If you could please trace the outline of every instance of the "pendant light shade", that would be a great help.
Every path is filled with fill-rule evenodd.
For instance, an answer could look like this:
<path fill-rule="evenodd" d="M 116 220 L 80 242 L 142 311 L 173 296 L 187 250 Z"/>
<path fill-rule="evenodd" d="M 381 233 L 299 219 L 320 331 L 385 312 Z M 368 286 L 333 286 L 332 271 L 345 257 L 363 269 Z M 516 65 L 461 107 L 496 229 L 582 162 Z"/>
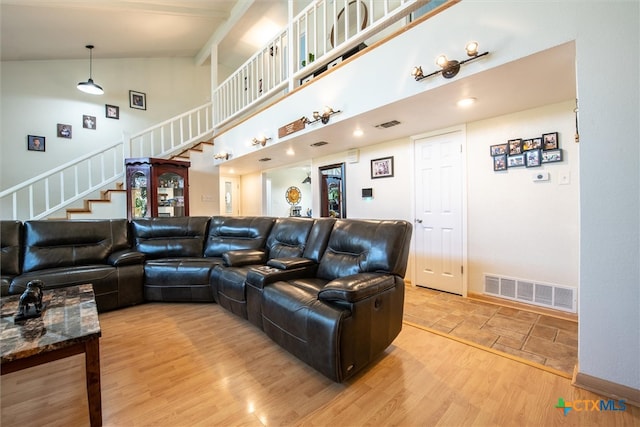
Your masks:
<path fill-rule="evenodd" d="M 97 95 L 102 95 L 104 92 L 101 86 L 97 85 L 92 78 L 92 49 L 95 47 L 92 45 L 86 45 L 86 47 L 90 52 L 90 75 L 88 81 L 84 82 L 80 82 L 77 84 L 77 88 L 82 91 L 86 93 Z"/>

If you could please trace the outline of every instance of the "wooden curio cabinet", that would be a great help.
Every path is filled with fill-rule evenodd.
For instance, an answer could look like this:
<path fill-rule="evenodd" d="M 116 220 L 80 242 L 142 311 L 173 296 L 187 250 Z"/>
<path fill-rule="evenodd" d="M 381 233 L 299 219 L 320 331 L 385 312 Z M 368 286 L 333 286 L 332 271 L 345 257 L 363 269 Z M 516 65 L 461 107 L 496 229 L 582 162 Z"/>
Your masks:
<path fill-rule="evenodd" d="M 127 186 L 127 215 L 129 220 L 139 218 L 159 217 L 188 216 L 189 212 L 188 170 L 191 162 L 152 158 L 131 158 L 125 159 Z"/>

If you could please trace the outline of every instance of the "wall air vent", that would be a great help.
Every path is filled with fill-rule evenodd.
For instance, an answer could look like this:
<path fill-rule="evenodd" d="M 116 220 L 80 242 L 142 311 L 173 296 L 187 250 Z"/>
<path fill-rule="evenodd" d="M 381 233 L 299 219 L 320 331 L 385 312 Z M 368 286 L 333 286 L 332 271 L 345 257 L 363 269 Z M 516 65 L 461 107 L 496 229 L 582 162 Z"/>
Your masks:
<path fill-rule="evenodd" d="M 399 125 L 402 122 L 400 122 L 396 120 L 392 120 L 375 126 L 377 128 L 388 128 Z"/>
<path fill-rule="evenodd" d="M 318 147 L 323 146 L 328 144 L 328 142 L 324 141 L 319 141 L 317 142 L 310 145 L 310 146 L 314 147 Z"/>
<path fill-rule="evenodd" d="M 525 280 L 491 274 L 484 274 L 484 294 L 498 297 L 529 304 L 575 313 L 577 312 L 577 289 L 569 287 L 544 283 L 540 283 L 532 280 Z"/>

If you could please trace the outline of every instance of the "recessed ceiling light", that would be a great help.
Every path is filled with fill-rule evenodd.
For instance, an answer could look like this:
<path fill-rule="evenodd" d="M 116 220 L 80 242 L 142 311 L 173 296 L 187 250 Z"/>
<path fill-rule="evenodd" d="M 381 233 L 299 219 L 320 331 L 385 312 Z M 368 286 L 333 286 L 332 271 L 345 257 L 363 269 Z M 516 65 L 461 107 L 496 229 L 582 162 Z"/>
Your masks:
<path fill-rule="evenodd" d="M 471 106 L 471 105 L 475 103 L 477 99 L 472 97 L 468 97 L 470 98 L 465 98 L 458 101 L 457 103 L 458 107 L 462 107 L 462 108 Z"/>
<path fill-rule="evenodd" d="M 286 152 L 287 155 L 291 156 L 295 155 L 295 151 L 291 148 L 288 148 Z"/>
<path fill-rule="evenodd" d="M 362 136 L 363 135 L 363 131 L 360 129 L 356 129 L 355 131 L 354 129 L 353 136 L 358 137 Z"/>

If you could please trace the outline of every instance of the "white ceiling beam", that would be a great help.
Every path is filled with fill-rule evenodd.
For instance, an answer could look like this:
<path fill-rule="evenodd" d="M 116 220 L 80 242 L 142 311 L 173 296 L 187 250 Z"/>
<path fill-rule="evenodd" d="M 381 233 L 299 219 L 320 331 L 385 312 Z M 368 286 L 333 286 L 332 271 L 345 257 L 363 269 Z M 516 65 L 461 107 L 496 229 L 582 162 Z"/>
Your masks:
<path fill-rule="evenodd" d="M 225 23 L 219 26 L 217 30 L 212 35 L 207 42 L 196 55 L 195 60 L 196 65 L 202 65 L 210 55 L 212 46 L 219 44 L 220 42 L 238 22 L 248 10 L 255 0 L 238 0 L 232 9 L 229 17 Z M 216 65 L 212 63 L 212 67 Z"/>

